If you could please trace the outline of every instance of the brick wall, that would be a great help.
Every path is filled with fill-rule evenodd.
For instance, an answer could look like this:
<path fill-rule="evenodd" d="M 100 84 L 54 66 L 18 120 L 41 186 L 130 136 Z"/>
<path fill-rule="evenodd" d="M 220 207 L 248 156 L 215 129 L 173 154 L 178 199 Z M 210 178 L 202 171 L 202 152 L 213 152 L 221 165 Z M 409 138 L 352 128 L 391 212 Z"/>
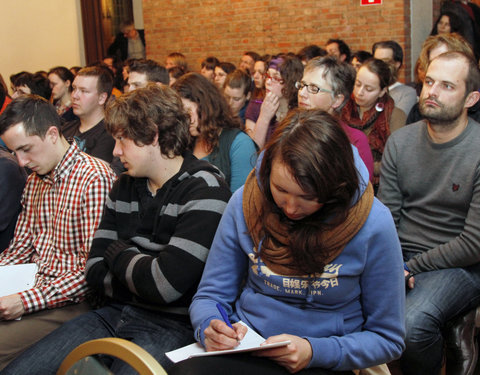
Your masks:
<path fill-rule="evenodd" d="M 182 52 L 187 58 L 191 70 L 199 70 L 201 61 L 207 56 L 214 55 L 222 61 L 228 61 L 237 64 L 243 52 L 247 50 L 253 50 L 261 54 L 296 51 L 311 43 L 323 46 L 328 38 L 339 38 L 345 40 L 352 50 L 364 49 L 369 50 L 375 41 L 393 39 L 405 48 L 406 56 L 409 56 L 411 43 L 409 34 L 410 22 L 410 0 L 383 0 L 383 5 L 360 6 L 360 0 L 187 0 L 143 0 L 144 21 L 147 43 L 147 56 L 163 63 L 167 54 L 175 51 Z M 401 72 L 401 79 L 410 76 L 409 58 L 405 58 L 406 66 Z"/>

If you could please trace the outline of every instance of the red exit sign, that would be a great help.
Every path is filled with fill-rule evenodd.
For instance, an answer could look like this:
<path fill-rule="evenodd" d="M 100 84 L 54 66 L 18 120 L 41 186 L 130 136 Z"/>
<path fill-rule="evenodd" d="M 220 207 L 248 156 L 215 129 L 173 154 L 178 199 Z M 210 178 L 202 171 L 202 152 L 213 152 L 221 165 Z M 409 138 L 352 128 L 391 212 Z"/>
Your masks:
<path fill-rule="evenodd" d="M 382 0 L 361 0 L 361 4 L 359 5 L 380 5 L 382 4 Z"/>

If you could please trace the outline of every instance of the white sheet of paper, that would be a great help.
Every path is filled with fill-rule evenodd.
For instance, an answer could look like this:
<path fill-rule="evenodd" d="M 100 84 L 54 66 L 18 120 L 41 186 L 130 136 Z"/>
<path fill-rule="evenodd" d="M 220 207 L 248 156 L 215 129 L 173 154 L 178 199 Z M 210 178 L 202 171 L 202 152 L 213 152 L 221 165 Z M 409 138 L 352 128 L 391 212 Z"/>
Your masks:
<path fill-rule="evenodd" d="M 168 358 L 173 362 L 176 363 L 192 357 L 205 356 L 222 355 L 231 353 L 246 352 L 278 347 L 289 345 L 291 343 L 290 340 L 259 346 L 266 340 L 256 332 L 241 321 L 238 322 L 248 327 L 247 334 L 236 348 L 229 350 L 206 352 L 202 345 L 198 342 L 178 349 L 176 350 L 165 353 Z"/>
<path fill-rule="evenodd" d="M 32 288 L 34 284 L 36 275 L 38 268 L 35 263 L 28 263 L 26 264 L 8 265 L 0 266 L 0 297 L 1 297 L 16 293 Z"/>

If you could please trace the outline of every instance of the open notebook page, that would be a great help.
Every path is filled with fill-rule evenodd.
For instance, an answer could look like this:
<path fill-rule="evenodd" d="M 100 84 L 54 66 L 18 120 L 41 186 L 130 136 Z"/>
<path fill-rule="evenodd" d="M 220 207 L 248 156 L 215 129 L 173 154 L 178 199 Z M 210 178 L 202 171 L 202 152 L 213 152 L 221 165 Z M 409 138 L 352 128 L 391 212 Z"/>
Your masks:
<path fill-rule="evenodd" d="M 231 353 L 246 352 L 259 350 L 263 350 L 269 348 L 279 347 L 288 345 L 292 342 L 286 341 L 259 346 L 266 340 L 256 332 L 241 321 L 238 323 L 240 323 L 248 327 L 248 331 L 244 338 L 236 348 L 229 350 L 216 351 L 206 352 L 202 345 L 198 342 L 166 353 L 166 355 L 172 362 L 176 363 L 192 357 L 205 356 L 222 355 Z"/>

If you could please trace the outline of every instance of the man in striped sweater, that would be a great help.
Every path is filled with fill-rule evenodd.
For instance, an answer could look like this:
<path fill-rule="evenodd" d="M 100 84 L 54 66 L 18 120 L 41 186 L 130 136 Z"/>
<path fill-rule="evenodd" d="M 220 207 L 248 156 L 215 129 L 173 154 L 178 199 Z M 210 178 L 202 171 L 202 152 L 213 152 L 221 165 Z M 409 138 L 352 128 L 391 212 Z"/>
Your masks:
<path fill-rule="evenodd" d="M 165 367 L 171 365 L 163 353 L 193 342 L 193 334 L 188 315 L 188 308 L 201 276 L 206 258 L 218 224 L 230 195 L 228 187 L 217 169 L 208 163 L 197 159 L 188 151 L 190 119 L 176 93 L 168 87 L 150 85 L 124 95 L 108 106 L 105 119 L 107 128 L 116 140 L 114 155 L 119 157 L 127 170 L 114 185 L 107 200 L 105 213 L 93 241 L 86 269 L 87 282 L 104 300 L 103 307 L 85 314 L 65 324 L 27 351 L 7 368 L 5 373 L 25 373 L 53 374 L 65 356 L 74 348 L 85 341 L 108 336 L 128 339 L 138 344 L 148 351 Z M 115 361 L 108 365 L 114 373 L 126 373 L 128 366 L 121 361 Z"/>

